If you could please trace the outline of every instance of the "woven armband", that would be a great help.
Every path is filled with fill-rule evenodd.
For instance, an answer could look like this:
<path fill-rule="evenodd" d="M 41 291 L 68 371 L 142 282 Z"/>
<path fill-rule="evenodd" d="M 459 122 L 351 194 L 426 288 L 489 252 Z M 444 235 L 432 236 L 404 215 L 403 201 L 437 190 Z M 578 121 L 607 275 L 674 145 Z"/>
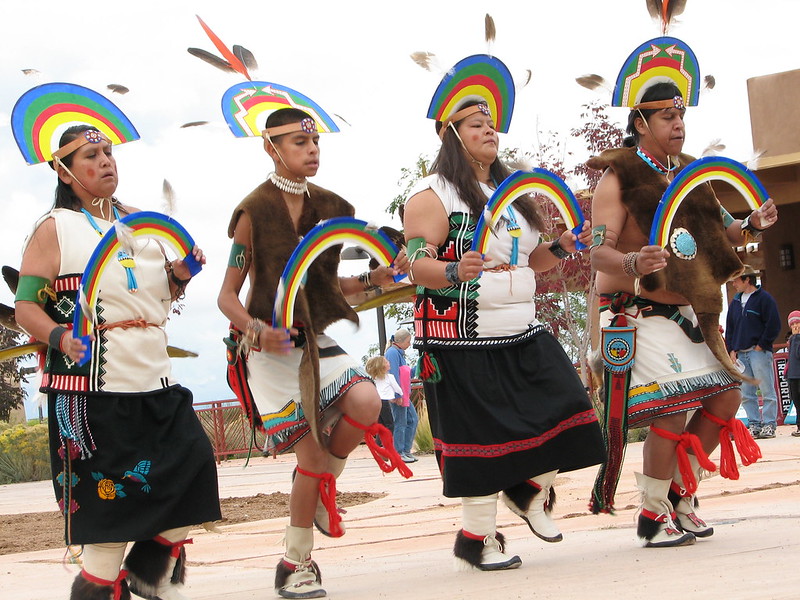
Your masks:
<path fill-rule="evenodd" d="M 246 248 L 244 244 L 233 243 L 231 249 L 228 266 L 238 268 L 240 271 L 243 270 L 246 262 Z"/>
<path fill-rule="evenodd" d="M 20 275 L 15 297 L 15 301 L 25 301 L 34 302 L 38 304 L 44 304 L 48 298 L 55 300 L 57 296 L 50 286 L 50 282 L 47 278 L 29 275 Z"/>

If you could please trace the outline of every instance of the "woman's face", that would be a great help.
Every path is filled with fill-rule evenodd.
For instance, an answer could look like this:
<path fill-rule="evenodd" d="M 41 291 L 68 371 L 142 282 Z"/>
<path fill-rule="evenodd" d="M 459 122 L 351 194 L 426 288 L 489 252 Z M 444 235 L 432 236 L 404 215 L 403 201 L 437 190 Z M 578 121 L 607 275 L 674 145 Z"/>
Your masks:
<path fill-rule="evenodd" d="M 796 334 L 794 335 L 800 334 L 800 321 L 796 321 L 791 324 L 790 329 L 791 327 L 792 334 Z"/>
<path fill-rule="evenodd" d="M 292 132 L 281 137 L 275 144 L 283 161 L 279 158 L 274 157 L 276 164 L 276 171 L 280 174 L 286 176 L 292 176 L 296 178 L 310 177 L 315 176 L 320 165 L 319 133 Z M 264 144 L 269 147 L 269 140 Z M 288 173 L 282 172 L 288 170 Z"/>
<path fill-rule="evenodd" d="M 69 168 L 72 174 L 80 183 L 74 181 L 72 177 L 62 169 L 59 172 L 59 177 L 72 188 L 78 198 L 92 200 L 96 198 L 110 198 L 116 190 L 118 183 L 118 176 L 116 163 L 112 153 L 111 145 L 103 139 L 96 143 L 86 143 L 75 151 L 72 156 L 72 162 Z"/>
<path fill-rule="evenodd" d="M 457 130 L 469 155 L 476 160 L 485 165 L 491 165 L 498 155 L 498 136 L 493 119 L 481 112 L 477 112 L 462 120 L 457 126 Z"/>
<path fill-rule="evenodd" d="M 685 138 L 684 110 L 673 108 L 659 110 L 650 116 L 646 126 L 641 119 L 637 121 L 637 128 L 640 135 L 641 145 L 652 154 L 659 155 L 665 153 L 672 156 L 679 154 L 682 150 Z"/>

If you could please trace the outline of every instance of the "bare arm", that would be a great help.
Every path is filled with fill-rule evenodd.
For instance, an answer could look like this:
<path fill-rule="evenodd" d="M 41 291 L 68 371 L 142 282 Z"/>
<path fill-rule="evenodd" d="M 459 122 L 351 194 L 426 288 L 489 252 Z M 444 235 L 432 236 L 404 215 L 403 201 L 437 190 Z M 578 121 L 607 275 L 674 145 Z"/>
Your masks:
<path fill-rule="evenodd" d="M 406 205 L 404 220 L 406 241 L 421 237 L 429 244 L 440 247 L 448 236 L 448 217 L 438 196 L 433 190 L 427 189 L 411 197 Z M 452 285 L 445 277 L 445 262 L 421 255 L 415 259 L 409 276 L 413 283 L 432 289 L 436 289 Z M 460 281 L 468 281 L 476 277 L 483 270 L 483 260 L 480 253 L 471 251 L 464 254 L 459 262 L 457 273 Z"/>
<path fill-rule="evenodd" d="M 217 303 L 221 311 L 233 324 L 240 331 L 247 333 L 253 318 L 238 298 L 243 284 L 249 272 L 252 262 L 251 231 L 251 222 L 247 214 L 243 213 L 238 220 L 234 234 L 233 242 L 244 246 L 245 250 L 243 266 L 227 266 Z M 258 337 L 260 345 L 264 350 L 275 353 L 282 354 L 290 352 L 292 348 L 292 343 L 287 332 L 267 326 L 262 329 Z M 268 293 L 268 290 L 258 290 L 257 293 Z"/>
<path fill-rule="evenodd" d="M 626 227 L 627 211 L 622 202 L 622 194 L 618 177 L 611 169 L 606 169 L 594 193 L 592 204 L 593 223 L 606 226 L 605 242 L 591 250 L 592 265 L 598 272 L 616 279 L 630 278 L 623 269 L 623 258 L 628 251 L 638 252 L 634 264 L 635 269 L 641 276 L 665 268 L 668 251 L 658 246 L 644 245 L 639 248 L 619 248 L 620 235 Z"/>
<path fill-rule="evenodd" d="M 562 259 L 555 256 L 550 249 L 555 245 L 555 241 L 541 243 L 529 256 L 528 266 L 535 271 L 540 272 L 549 270 L 556 266 Z M 580 236 L 576 236 L 572 231 L 568 230 L 564 231 L 558 239 L 558 245 L 565 251 L 571 253 L 576 252 L 576 243 L 579 239 L 584 245 L 588 246 L 591 242 L 592 235 L 589 221 L 584 221 Z"/>
<path fill-rule="evenodd" d="M 60 251 L 54 218 L 47 218 L 34 232 L 24 253 L 20 270 L 20 277 L 27 276 L 41 277 L 52 283 L 58 275 L 60 268 Z M 31 335 L 38 340 L 48 342 L 51 332 L 57 327 L 61 327 L 47 315 L 41 304 L 31 301 L 20 300 L 15 303 L 15 317 L 18 323 Z M 64 328 L 58 349 L 68 355 L 70 359 L 77 362 L 82 359 L 87 347 L 74 337 Z"/>

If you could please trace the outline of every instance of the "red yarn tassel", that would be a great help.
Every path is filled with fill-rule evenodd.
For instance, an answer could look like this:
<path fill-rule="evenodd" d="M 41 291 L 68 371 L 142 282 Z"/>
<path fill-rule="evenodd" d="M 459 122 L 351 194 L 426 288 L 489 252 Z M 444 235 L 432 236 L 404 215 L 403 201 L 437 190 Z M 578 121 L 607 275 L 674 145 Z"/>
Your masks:
<path fill-rule="evenodd" d="M 80 573 L 83 578 L 90 582 L 104 586 L 111 586 L 113 591 L 113 600 L 121 600 L 122 583 L 128 575 L 128 571 L 124 569 L 120 571 L 118 576 L 114 581 L 106 580 L 95 576 L 89 573 L 83 568 Z"/>
<path fill-rule="evenodd" d="M 188 544 L 193 544 L 193 539 L 189 538 L 176 542 L 171 542 L 167 539 L 162 536 L 158 535 L 152 539 L 163 546 L 171 547 L 171 554 L 170 552 L 172 558 L 179 558 L 181 549 L 184 546 Z"/>
<path fill-rule="evenodd" d="M 321 502 L 328 512 L 329 522 L 329 531 L 330 537 L 340 537 L 345 534 L 341 526 L 342 520 L 336 505 L 336 480 L 332 473 L 328 472 L 318 474 L 303 469 L 297 466 L 297 472 L 308 477 L 318 478 L 320 480 L 319 485 L 319 494 Z"/>
<path fill-rule="evenodd" d="M 716 467 L 709 459 L 703 448 L 698 436 L 689 432 L 684 432 L 681 434 L 676 434 L 651 425 L 650 429 L 654 433 L 664 438 L 677 442 L 676 450 L 679 471 L 683 480 L 683 487 L 686 491 L 687 495 L 691 496 L 696 492 L 698 483 L 690 462 L 688 455 L 687 448 L 691 447 L 699 463 L 703 468 L 709 471 L 715 471 Z"/>
<path fill-rule="evenodd" d="M 396 468 L 401 475 L 406 478 L 410 478 L 413 474 L 406 464 L 401 459 L 394 446 L 392 433 L 384 426 L 376 422 L 367 427 L 350 418 L 348 415 L 344 415 L 344 420 L 351 425 L 365 432 L 365 442 L 381 470 L 387 473 L 391 472 Z M 380 438 L 382 447 L 378 445 L 377 438 Z"/>
<path fill-rule="evenodd" d="M 733 448 L 734 441 L 744 466 L 750 465 L 762 457 L 760 449 L 750 433 L 743 423 L 734 417 L 727 422 L 703 409 L 701 414 L 715 424 L 720 427 L 719 437 L 720 441 L 720 473 L 723 477 L 734 480 L 738 480 L 739 472 Z"/>

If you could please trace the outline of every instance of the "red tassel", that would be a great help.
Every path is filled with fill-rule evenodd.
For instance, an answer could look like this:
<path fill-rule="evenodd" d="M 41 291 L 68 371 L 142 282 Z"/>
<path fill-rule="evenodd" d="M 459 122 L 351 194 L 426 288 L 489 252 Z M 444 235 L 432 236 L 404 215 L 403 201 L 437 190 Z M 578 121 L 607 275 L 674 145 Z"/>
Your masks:
<path fill-rule="evenodd" d="M 123 569 L 119 573 L 118 577 L 113 581 L 101 579 L 89 573 L 83 568 L 80 573 L 83 578 L 92 583 L 104 586 L 112 586 L 113 592 L 113 600 L 121 600 L 122 582 L 128 576 L 128 571 Z"/>
<path fill-rule="evenodd" d="M 709 459 L 702 447 L 700 440 L 696 435 L 689 432 L 684 432 L 681 434 L 676 434 L 651 425 L 650 430 L 661 437 L 677 442 L 676 451 L 678 462 L 678 466 L 683 482 L 683 487 L 686 491 L 687 495 L 691 496 L 696 492 L 698 483 L 694 472 L 691 466 L 688 455 L 687 448 L 691 447 L 699 463 L 703 468 L 709 471 L 715 471 L 716 467 Z"/>
<path fill-rule="evenodd" d="M 743 423 L 734 417 L 727 421 L 720 418 L 703 409 L 701 414 L 713 423 L 720 427 L 719 437 L 720 441 L 720 473 L 723 477 L 734 480 L 738 480 L 739 472 L 733 448 L 734 441 L 744 466 L 752 464 L 762 457 L 760 449 L 750 433 Z"/>
<path fill-rule="evenodd" d="M 348 415 L 344 415 L 344 420 L 351 425 L 365 432 L 365 442 L 381 470 L 387 473 L 391 472 L 396 468 L 401 475 L 405 478 L 410 478 L 413 474 L 406 464 L 401 459 L 394 446 L 392 433 L 384 426 L 376 422 L 367 427 L 350 418 Z M 378 445 L 377 440 L 379 436 L 382 446 Z"/>
<path fill-rule="evenodd" d="M 328 512 L 329 520 L 329 531 L 330 537 L 340 537 L 344 535 L 344 531 L 341 527 L 342 520 L 336 505 L 336 480 L 332 473 L 327 472 L 319 474 L 308 471 L 296 466 L 297 472 L 308 477 L 318 478 L 320 480 L 319 485 L 319 491 L 320 499 Z"/>
<path fill-rule="evenodd" d="M 193 544 L 193 539 L 189 538 L 176 542 L 171 542 L 167 539 L 159 535 L 153 538 L 153 540 L 161 545 L 171 547 L 171 557 L 177 559 L 180 555 L 180 551 L 182 547 L 188 544 Z"/>

